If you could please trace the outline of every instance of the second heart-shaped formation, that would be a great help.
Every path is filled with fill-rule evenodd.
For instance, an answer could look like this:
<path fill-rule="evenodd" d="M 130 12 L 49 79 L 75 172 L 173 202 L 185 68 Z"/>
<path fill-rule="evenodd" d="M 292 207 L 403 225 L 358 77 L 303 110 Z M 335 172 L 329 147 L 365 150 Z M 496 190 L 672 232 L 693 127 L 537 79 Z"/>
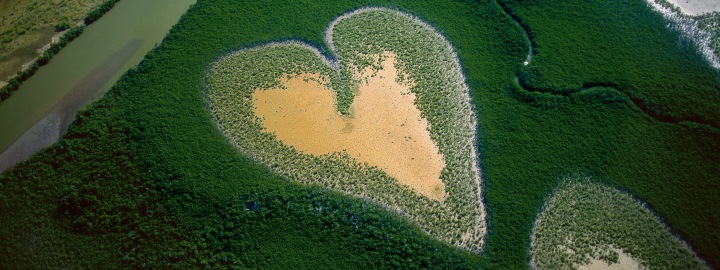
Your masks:
<path fill-rule="evenodd" d="M 299 42 L 273 43 L 232 53 L 213 63 L 206 77 L 207 96 L 211 111 L 220 129 L 240 151 L 290 179 L 307 184 L 315 183 L 375 202 L 400 213 L 416 223 L 426 232 L 439 239 L 468 250 L 481 251 L 485 231 L 484 208 L 480 195 L 480 175 L 475 147 L 475 117 L 459 62 L 451 45 L 431 27 L 418 19 L 400 12 L 381 8 L 364 8 L 340 16 L 331 23 L 326 33 L 326 41 L 335 61 L 330 60 L 313 47 Z"/>

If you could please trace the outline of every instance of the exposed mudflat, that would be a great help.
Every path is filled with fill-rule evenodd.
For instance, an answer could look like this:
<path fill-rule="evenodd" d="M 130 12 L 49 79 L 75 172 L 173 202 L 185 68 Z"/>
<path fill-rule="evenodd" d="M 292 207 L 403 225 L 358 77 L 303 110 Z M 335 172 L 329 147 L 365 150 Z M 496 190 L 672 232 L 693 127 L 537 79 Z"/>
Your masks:
<path fill-rule="evenodd" d="M 61 99 L 51 110 L 48 114 L 26 131 L 6 149 L 0 153 L 0 172 L 2 172 L 30 156 L 36 152 L 54 143 L 59 140 L 61 135 L 74 118 L 76 111 L 93 98 L 93 94 L 103 87 L 112 76 L 120 71 L 123 65 L 131 55 L 135 53 L 141 44 L 141 40 L 131 40 L 120 50 L 116 52 L 99 65 L 72 88 L 72 90 Z"/>
<path fill-rule="evenodd" d="M 27 131 L 13 144 L 6 150 L 0 154 L 0 173 L 11 167 L 15 164 L 23 160 L 37 151 L 56 142 L 59 138 L 63 120 L 62 115 L 55 113 L 50 113 L 34 125 Z"/>
<path fill-rule="evenodd" d="M 716 11 L 720 11 L 720 1 L 714 0 L 666 0 L 676 6 L 677 6 L 685 13 L 689 15 L 696 15 Z"/>
<path fill-rule="evenodd" d="M 598 259 L 591 259 L 590 264 L 578 266 L 578 270 L 638 270 L 642 269 L 640 262 L 626 254 L 620 250 L 615 250 L 619 256 L 618 263 L 610 264 L 602 260 Z"/>
<path fill-rule="evenodd" d="M 395 56 L 389 53 L 383 63 L 383 69 L 373 73 L 369 68 L 357 75 L 362 81 L 355 93 L 355 99 L 350 109 L 352 115 L 345 117 L 336 110 L 335 91 L 325 88 L 318 75 L 307 74 L 287 79 L 283 84 L 285 89 L 279 88 L 255 91 L 253 95 L 255 113 L 263 120 L 264 132 L 274 132 L 278 139 L 306 153 L 321 155 L 345 151 L 359 162 L 378 167 L 401 183 L 430 198 L 442 200 L 445 195 L 444 185 L 440 179 L 440 173 L 446 165 L 436 145 L 431 139 L 428 129 L 428 121 L 421 117 L 421 113 L 414 103 L 416 95 L 410 91 L 410 86 L 397 83 L 398 72 L 395 67 Z"/>

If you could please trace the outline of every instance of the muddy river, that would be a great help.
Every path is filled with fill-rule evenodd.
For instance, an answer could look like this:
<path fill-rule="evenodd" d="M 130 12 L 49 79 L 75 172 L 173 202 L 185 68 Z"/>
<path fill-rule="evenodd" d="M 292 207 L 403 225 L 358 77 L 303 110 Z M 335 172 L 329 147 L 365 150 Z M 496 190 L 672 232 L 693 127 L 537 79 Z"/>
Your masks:
<path fill-rule="evenodd" d="M 85 29 L 84 34 L 72 42 L 28 80 L 8 99 L 0 103 L 0 172 L 59 139 L 67 126 L 72 122 L 75 112 L 103 95 L 125 71 L 138 64 L 145 54 L 161 41 L 169 30 L 195 0 L 122 0 L 110 11 L 97 21 Z"/>

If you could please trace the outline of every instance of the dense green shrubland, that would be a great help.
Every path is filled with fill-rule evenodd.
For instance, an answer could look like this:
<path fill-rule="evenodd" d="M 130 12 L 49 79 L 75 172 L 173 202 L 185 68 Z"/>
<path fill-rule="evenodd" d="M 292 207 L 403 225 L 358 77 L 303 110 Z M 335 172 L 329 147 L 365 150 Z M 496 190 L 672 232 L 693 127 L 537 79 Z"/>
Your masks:
<path fill-rule="evenodd" d="M 496 2 L 368 2 L 206 1 L 200 0 L 162 42 L 137 68 L 129 72 L 69 130 L 75 135 L 0 176 L 0 220 L 15 229 L 0 232 L 0 246 L 12 255 L 4 256 L 1 264 L 25 268 L 37 257 L 24 257 L 20 251 L 41 253 L 39 261 L 81 264 L 71 252 L 88 251 L 81 257 L 94 266 L 223 265 L 227 259 L 235 265 L 316 267 L 336 263 L 328 268 L 362 266 L 412 267 L 410 260 L 428 262 L 441 268 L 478 268 L 486 261 L 491 268 L 524 268 L 530 263 L 530 236 L 535 218 L 547 197 L 565 175 L 591 175 L 596 181 L 622 188 L 643 201 L 712 266 L 719 265 L 720 251 L 719 210 L 720 134 L 701 119 L 717 121 L 716 98 L 708 86 L 717 85 L 716 73 L 691 47 L 677 46 L 677 34 L 665 28 L 666 22 L 651 13 L 643 1 L 566 1 L 562 3 L 528 1 L 506 3 L 537 40 L 537 54 L 530 63 L 532 74 L 544 76 L 535 82 L 555 86 L 558 91 L 528 92 L 514 85 L 529 47 L 522 31 Z M 335 194 L 318 187 L 303 187 L 270 174 L 269 170 L 239 154 L 215 127 L 204 99 L 203 80 L 210 64 L 226 53 L 274 41 L 301 40 L 329 54 L 321 33 L 336 16 L 368 5 L 397 8 L 430 23 L 456 48 L 478 115 L 478 141 L 483 177 L 483 191 L 488 213 L 488 232 L 483 253 L 478 258 L 429 239 L 415 227 L 372 204 Z M 659 122 L 634 105 L 631 98 L 653 103 L 656 112 L 697 119 L 675 123 Z M 315 200 L 358 215 L 333 215 L 327 229 L 311 206 Z M 551 94 L 604 80 L 639 84 L 633 88 L 596 87 L 568 95 Z M 96 202 L 98 206 L 82 207 L 83 211 L 56 214 L 59 207 L 74 202 Z M 260 198 L 265 215 L 235 214 L 237 206 L 255 209 L 253 198 Z M 347 238 L 345 232 L 354 232 L 353 216 L 366 219 L 361 232 Z M 22 234 L 35 236 L 36 249 L 29 249 L 23 240 L 9 236 Z M 54 155 L 60 146 L 72 155 Z M 148 193 L 141 198 L 132 192 L 137 188 Z M 312 250 L 307 255 L 287 246 Z M 127 158 L 128 166 L 114 165 Z"/>
<path fill-rule="evenodd" d="M 531 118 L 568 130 L 551 131 L 557 139 L 565 142 L 554 150 L 541 153 L 553 153 L 554 164 L 573 164 L 557 170 L 557 176 L 580 172 L 595 176 L 614 185 L 625 188 L 647 203 L 711 265 L 717 265 L 720 251 L 714 243 L 720 242 L 720 232 L 708 230 L 720 221 L 712 212 L 720 211 L 715 203 L 720 187 L 715 180 L 720 173 L 720 168 L 710 165 L 720 160 L 720 132 L 717 128 L 720 81 L 717 70 L 709 66 L 705 57 L 694 49 L 694 45 L 676 30 L 665 28 L 670 24 L 643 1 L 617 2 L 564 2 L 506 1 L 507 9 L 517 16 L 528 31 L 535 47 L 535 53 L 529 66 L 518 69 L 524 85 L 539 92 L 530 92 L 516 88 L 511 91 L 516 98 L 543 110 L 543 114 Z M 605 108 L 590 108 L 586 102 L 605 103 Z M 610 86 L 594 87 L 575 93 L 581 86 Z M 554 183 L 558 180 L 549 179 L 543 183 Z M 534 134 L 548 128 L 535 129 Z M 486 171 L 489 179 L 493 174 Z M 490 202 L 487 208 L 493 211 Z"/>
<path fill-rule="evenodd" d="M 546 92 L 564 94 L 575 92 L 588 85 L 612 86 L 625 93 L 655 115 L 674 121 L 694 121 L 710 125 L 716 128 L 720 128 L 720 81 L 717 70 L 707 68 L 705 57 L 697 49 L 691 38 L 678 30 L 669 31 L 658 27 L 667 25 L 665 18 L 648 7 L 644 1 L 616 2 L 599 2 L 587 4 L 583 2 L 569 3 L 562 1 L 516 1 L 507 4 L 528 28 L 535 48 L 532 63 L 522 71 L 521 79 L 527 87 Z"/>
<path fill-rule="evenodd" d="M 135 158 L 139 150 L 133 142 L 142 131 L 128 128 L 124 121 L 110 123 L 108 108 L 96 107 L 81 114 L 63 141 L 35 156 L 20 170 L 12 170 L 1 179 L 0 225 L 3 229 L 2 247 L 5 252 L 0 261 L 3 268 L 70 268 L 79 266 L 91 268 L 227 267 L 332 269 L 338 267 L 367 269 L 374 268 L 477 268 L 479 262 L 468 253 L 449 248 L 427 237 L 405 221 L 368 202 L 347 198 L 318 187 L 302 187 L 287 184 L 247 159 L 235 157 L 228 161 L 243 169 L 237 173 L 254 181 L 261 181 L 257 185 L 240 187 L 236 183 L 221 181 L 217 191 L 226 196 L 210 196 L 179 182 L 177 176 L 158 171 L 141 171 L 148 166 Z"/>
<path fill-rule="evenodd" d="M 539 269 L 575 269 L 579 266 L 590 263 L 591 258 L 603 260 L 607 263 L 617 263 L 619 250 L 641 263 L 642 267 L 649 269 L 703 269 L 707 268 L 684 243 L 672 235 L 666 226 L 645 206 L 628 195 L 616 189 L 592 182 L 587 178 L 567 179 L 556 188 L 544 206 L 535 223 L 531 247 L 533 257 L 532 262 Z"/>

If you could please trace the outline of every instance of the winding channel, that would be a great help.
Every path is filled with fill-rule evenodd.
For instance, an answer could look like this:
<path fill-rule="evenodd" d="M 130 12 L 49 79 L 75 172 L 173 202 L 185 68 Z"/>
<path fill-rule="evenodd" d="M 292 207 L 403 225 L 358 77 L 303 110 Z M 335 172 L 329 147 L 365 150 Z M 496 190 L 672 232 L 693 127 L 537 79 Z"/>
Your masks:
<path fill-rule="evenodd" d="M 620 87 L 616 85 L 604 83 L 584 83 L 582 87 L 576 90 L 561 93 L 557 93 L 541 89 L 535 88 L 525 83 L 520 77 L 519 71 L 515 78 L 515 84 L 521 89 L 530 92 L 536 92 L 567 96 L 597 87 L 601 87 L 611 89 L 620 93 L 636 107 L 642 111 L 643 113 L 659 122 L 675 124 L 682 122 L 690 122 L 705 125 L 712 128 L 716 132 L 720 132 L 720 127 L 707 121 L 701 119 L 681 118 L 676 118 L 666 115 L 660 114 L 652 110 L 648 104 L 641 98 L 633 98 Z M 528 44 L 528 53 L 523 63 L 524 67 L 529 65 L 535 52 L 534 46 L 534 41 L 527 25 L 523 24 L 519 17 L 510 11 L 509 7 L 498 1 L 497 3 L 503 10 L 522 30 L 524 36 Z"/>

